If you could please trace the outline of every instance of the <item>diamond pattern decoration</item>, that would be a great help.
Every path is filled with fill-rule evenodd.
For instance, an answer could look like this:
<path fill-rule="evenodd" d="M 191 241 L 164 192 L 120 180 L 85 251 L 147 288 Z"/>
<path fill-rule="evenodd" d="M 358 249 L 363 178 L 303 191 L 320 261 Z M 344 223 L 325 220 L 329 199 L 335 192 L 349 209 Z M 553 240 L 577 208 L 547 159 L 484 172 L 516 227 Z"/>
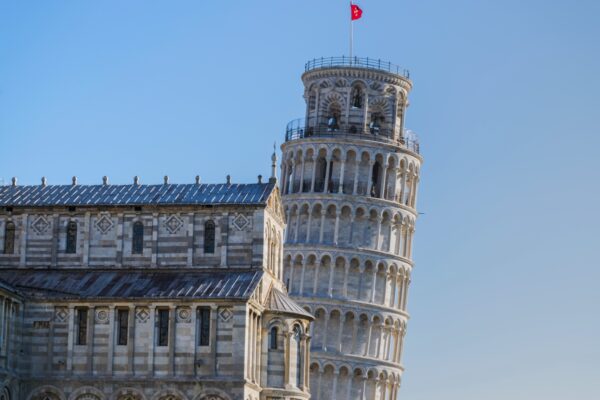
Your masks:
<path fill-rule="evenodd" d="M 110 231 L 111 231 L 114 225 L 112 219 L 109 214 L 101 214 L 98 218 L 95 223 L 95 227 L 102 235 L 106 234 Z"/>
<path fill-rule="evenodd" d="M 233 317 L 233 313 L 230 308 L 221 308 L 219 312 L 219 316 L 222 322 L 227 322 Z"/>
<path fill-rule="evenodd" d="M 167 230 L 170 234 L 174 234 L 178 232 L 181 228 L 183 226 L 183 222 L 179 216 L 175 215 L 171 215 L 166 221 L 165 225 Z"/>
<path fill-rule="evenodd" d="M 233 223 L 234 226 L 237 230 L 242 231 L 248 227 L 250 226 L 250 221 L 246 216 L 242 214 L 239 214 L 234 218 Z"/>
<path fill-rule="evenodd" d="M 61 323 L 66 322 L 69 315 L 68 309 L 65 307 L 56 307 L 55 310 L 55 321 Z"/>
<path fill-rule="evenodd" d="M 136 318 L 137 322 L 144 323 L 148 321 L 150 314 L 149 309 L 146 307 L 141 307 L 136 310 Z"/>
<path fill-rule="evenodd" d="M 51 225 L 49 221 L 47 220 L 45 216 L 38 216 L 32 223 L 31 227 L 37 235 L 42 235 L 47 232 Z"/>

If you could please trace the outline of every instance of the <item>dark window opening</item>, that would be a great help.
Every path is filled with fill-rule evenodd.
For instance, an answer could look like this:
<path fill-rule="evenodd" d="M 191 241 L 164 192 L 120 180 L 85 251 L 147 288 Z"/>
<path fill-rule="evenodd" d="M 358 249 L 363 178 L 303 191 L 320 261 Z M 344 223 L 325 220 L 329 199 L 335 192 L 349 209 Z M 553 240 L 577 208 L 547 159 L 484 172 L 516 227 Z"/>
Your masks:
<path fill-rule="evenodd" d="M 215 252 L 215 225 L 213 221 L 208 221 L 205 223 L 204 240 L 204 252 L 211 254 Z"/>
<path fill-rule="evenodd" d="M 169 309 L 158 309 L 158 346 L 168 346 L 169 322 Z"/>
<path fill-rule="evenodd" d="M 77 236 L 77 223 L 74 221 L 70 221 L 68 224 L 67 228 L 66 245 L 65 252 L 69 254 L 75 254 L 76 252 Z"/>
<path fill-rule="evenodd" d="M 117 340 L 118 345 L 127 345 L 128 341 L 128 330 L 129 314 L 129 310 L 125 309 L 119 309 L 118 312 L 118 336 Z"/>
<path fill-rule="evenodd" d="M 4 248 L 4 254 L 13 254 L 14 252 L 15 238 L 15 224 L 12 222 L 8 222 L 5 227 Z"/>
<path fill-rule="evenodd" d="M 209 307 L 201 307 L 198 309 L 199 329 L 200 333 L 199 340 L 199 346 L 208 346 L 210 343 L 210 319 L 211 311 Z"/>
<path fill-rule="evenodd" d="M 76 345 L 86 345 L 87 341 L 87 326 L 88 308 L 76 308 L 77 316 L 77 336 Z"/>
<path fill-rule="evenodd" d="M 352 107 L 355 108 L 362 108 L 363 101 L 362 100 L 362 93 L 360 89 L 361 88 L 356 87 L 353 91 L 352 98 Z"/>
<path fill-rule="evenodd" d="M 269 350 L 277 350 L 278 347 L 277 344 L 278 331 L 277 327 L 273 327 L 270 331 Z"/>
<path fill-rule="evenodd" d="M 380 173 L 380 168 L 381 168 L 379 163 L 378 161 L 373 165 L 372 176 L 371 191 L 370 196 L 373 197 L 378 197 L 379 191 L 377 190 L 379 185 Z"/>
<path fill-rule="evenodd" d="M 325 188 L 325 182 L 326 176 L 325 178 L 327 164 L 326 160 L 323 158 L 319 158 L 317 162 L 317 172 L 315 188 L 315 192 L 323 192 Z"/>
<path fill-rule="evenodd" d="M 144 231 L 144 227 L 142 222 L 138 221 L 133 224 L 132 241 L 132 254 L 142 254 L 143 250 L 144 238 L 143 239 Z"/>

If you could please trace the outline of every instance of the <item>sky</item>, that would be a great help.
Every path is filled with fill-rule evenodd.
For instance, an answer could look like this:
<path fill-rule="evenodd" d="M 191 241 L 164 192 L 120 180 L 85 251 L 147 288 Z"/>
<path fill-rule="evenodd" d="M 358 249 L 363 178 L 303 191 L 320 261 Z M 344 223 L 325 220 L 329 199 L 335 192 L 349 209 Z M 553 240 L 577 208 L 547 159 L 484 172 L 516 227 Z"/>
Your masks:
<path fill-rule="evenodd" d="M 600 162 L 597 154 L 600 143 L 600 3 L 596 0 L 454 0 L 362 0 L 363 18 L 355 23 L 355 55 L 383 59 L 409 68 L 414 85 L 405 125 L 419 134 L 424 159 L 419 194 L 419 213 L 414 251 L 415 266 L 409 298 L 410 322 L 405 344 L 402 400 L 555 400 L 600 398 L 600 231 Z M 273 143 L 282 144 L 286 122 L 305 115 L 300 76 L 309 58 L 348 55 L 348 2 L 339 0 L 269 1 L 0 1 L 0 178 L 18 177 L 19 184 L 38 184 L 44 175 L 50 184 L 67 184 L 75 174 L 83 184 L 99 184 L 104 174 L 114 183 L 128 183 L 138 174 L 142 183 L 161 183 L 165 174 L 175 183 L 191 183 L 198 174 L 203 182 L 220 183 L 230 173 L 234 182 L 255 182 L 259 173 L 268 177 Z"/>

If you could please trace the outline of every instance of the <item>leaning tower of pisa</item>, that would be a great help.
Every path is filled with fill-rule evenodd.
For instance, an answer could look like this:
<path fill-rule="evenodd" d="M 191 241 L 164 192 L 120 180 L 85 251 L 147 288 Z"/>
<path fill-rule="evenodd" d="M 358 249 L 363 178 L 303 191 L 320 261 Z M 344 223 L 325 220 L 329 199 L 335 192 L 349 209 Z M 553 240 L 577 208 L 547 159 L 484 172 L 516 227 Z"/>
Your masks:
<path fill-rule="evenodd" d="M 288 123 L 282 151 L 282 192 L 287 218 L 284 277 L 291 295 L 316 317 L 312 330 L 310 378 L 312 400 L 397 399 L 403 368 L 401 361 L 407 322 L 407 295 L 413 263 L 411 258 L 421 157 L 416 135 L 403 127 L 411 84 L 407 71 L 387 62 L 362 58 L 322 58 L 307 62 L 303 76 L 306 117 Z"/>

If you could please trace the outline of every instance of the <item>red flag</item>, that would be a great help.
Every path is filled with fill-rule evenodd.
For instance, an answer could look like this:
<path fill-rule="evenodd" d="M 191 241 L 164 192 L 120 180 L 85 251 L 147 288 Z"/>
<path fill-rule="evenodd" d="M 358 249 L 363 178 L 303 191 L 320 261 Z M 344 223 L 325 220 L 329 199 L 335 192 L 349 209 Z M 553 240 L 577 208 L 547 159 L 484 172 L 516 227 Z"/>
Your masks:
<path fill-rule="evenodd" d="M 359 6 L 351 3 L 351 20 L 353 21 L 361 18 L 362 16 L 363 11 L 362 10 Z"/>

